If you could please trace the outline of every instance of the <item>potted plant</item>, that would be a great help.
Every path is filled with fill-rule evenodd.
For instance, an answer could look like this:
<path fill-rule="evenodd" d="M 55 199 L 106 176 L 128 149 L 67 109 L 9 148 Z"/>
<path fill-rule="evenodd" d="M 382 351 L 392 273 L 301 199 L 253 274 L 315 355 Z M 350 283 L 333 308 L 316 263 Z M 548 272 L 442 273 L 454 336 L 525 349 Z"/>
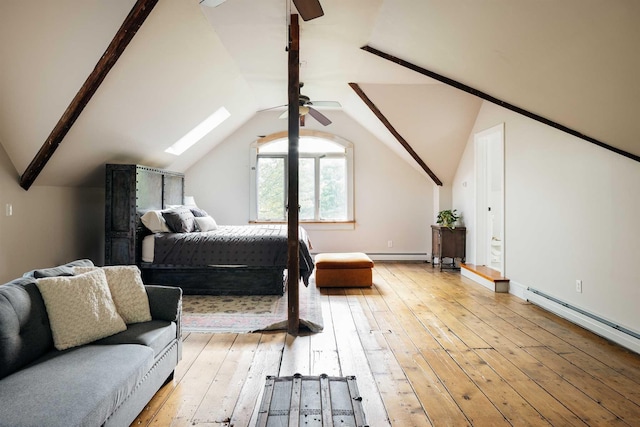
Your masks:
<path fill-rule="evenodd" d="M 456 209 L 451 210 L 443 210 L 438 213 L 437 218 L 437 224 L 446 227 L 450 229 L 454 229 L 456 223 L 460 217 L 457 213 Z"/>

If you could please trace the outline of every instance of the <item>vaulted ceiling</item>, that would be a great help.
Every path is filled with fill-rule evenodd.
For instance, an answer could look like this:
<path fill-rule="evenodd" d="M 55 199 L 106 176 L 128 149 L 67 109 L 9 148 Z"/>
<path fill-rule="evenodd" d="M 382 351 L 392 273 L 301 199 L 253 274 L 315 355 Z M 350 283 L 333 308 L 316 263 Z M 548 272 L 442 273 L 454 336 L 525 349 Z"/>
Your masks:
<path fill-rule="evenodd" d="M 301 79 L 305 84 L 303 92 L 315 100 L 337 100 L 343 108 L 322 110 L 329 117 L 346 114 L 391 147 L 413 167 L 417 165 L 347 84 L 355 81 L 444 184 L 450 183 L 481 104 L 480 99 L 361 50 L 365 44 L 477 89 L 640 157 L 640 120 L 635 119 L 640 107 L 640 24 L 640 1 L 565 0 L 561 2 L 497 0 L 321 0 L 326 16 L 301 24 Z M 104 162 L 131 162 L 184 171 L 256 114 L 272 115 L 275 121 L 282 110 L 260 111 L 287 102 L 286 20 L 289 12 L 287 0 L 229 0 L 215 8 L 200 6 L 197 0 L 160 0 L 34 184 L 35 185 L 100 185 Z M 16 177 L 23 173 L 105 50 L 135 2 L 131 0 L 30 0 L 1 0 L 0 9 L 0 143 L 16 168 Z M 231 118 L 178 158 L 163 151 L 222 105 L 232 114 Z M 307 126 L 320 126 L 307 119 Z"/>

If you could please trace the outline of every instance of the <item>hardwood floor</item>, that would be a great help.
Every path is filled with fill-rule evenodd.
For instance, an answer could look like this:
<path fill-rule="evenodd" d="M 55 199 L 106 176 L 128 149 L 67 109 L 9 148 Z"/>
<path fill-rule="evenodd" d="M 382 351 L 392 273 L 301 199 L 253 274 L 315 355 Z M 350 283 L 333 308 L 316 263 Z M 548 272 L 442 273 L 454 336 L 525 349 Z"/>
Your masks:
<path fill-rule="evenodd" d="M 379 263 L 374 268 L 374 287 L 370 289 L 343 289 L 321 290 L 325 328 L 322 333 L 292 337 L 283 332 L 247 334 L 185 334 L 183 359 L 177 368 L 174 381 L 161 389 L 132 425 L 183 426 L 253 426 L 266 375 L 289 376 L 297 372 L 306 375 L 356 376 L 369 426 L 453 426 L 548 425 L 559 426 L 640 425 L 640 356 L 511 295 L 493 293 L 454 272 L 441 272 L 423 263 Z"/>

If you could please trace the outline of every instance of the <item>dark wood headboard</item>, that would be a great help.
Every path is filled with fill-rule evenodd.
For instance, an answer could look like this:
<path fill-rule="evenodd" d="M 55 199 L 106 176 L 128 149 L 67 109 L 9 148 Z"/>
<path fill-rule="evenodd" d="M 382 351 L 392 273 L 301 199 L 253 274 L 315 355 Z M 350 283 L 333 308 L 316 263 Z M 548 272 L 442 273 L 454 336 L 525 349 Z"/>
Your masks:
<path fill-rule="evenodd" d="M 184 174 L 138 165 L 106 164 L 105 211 L 105 265 L 129 265 L 141 263 L 141 246 L 142 238 L 149 233 L 140 220 L 140 216 L 149 210 L 158 210 L 163 209 L 170 205 L 178 205 L 183 204 L 184 194 Z"/>

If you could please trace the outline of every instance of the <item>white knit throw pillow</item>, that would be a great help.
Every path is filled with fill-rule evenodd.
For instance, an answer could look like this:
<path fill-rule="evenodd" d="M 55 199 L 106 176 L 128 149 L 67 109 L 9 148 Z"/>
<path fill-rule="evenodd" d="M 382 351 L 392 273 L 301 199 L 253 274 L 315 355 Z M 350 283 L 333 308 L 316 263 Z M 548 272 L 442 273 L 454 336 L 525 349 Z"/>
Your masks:
<path fill-rule="evenodd" d="M 143 322 L 151 320 L 150 308 L 148 299 L 139 268 L 133 264 L 128 266 L 85 267 L 73 267 L 76 274 L 81 273 L 95 269 L 102 269 L 105 273 L 110 291 L 117 310 L 120 315 L 127 324 Z"/>
<path fill-rule="evenodd" d="M 55 348 L 61 350 L 85 344 L 117 333 L 126 330 L 126 325 L 118 313 L 110 293 L 105 273 L 99 269 L 79 275 L 44 278 L 37 280 L 37 285 L 44 301 L 49 319 Z"/>

